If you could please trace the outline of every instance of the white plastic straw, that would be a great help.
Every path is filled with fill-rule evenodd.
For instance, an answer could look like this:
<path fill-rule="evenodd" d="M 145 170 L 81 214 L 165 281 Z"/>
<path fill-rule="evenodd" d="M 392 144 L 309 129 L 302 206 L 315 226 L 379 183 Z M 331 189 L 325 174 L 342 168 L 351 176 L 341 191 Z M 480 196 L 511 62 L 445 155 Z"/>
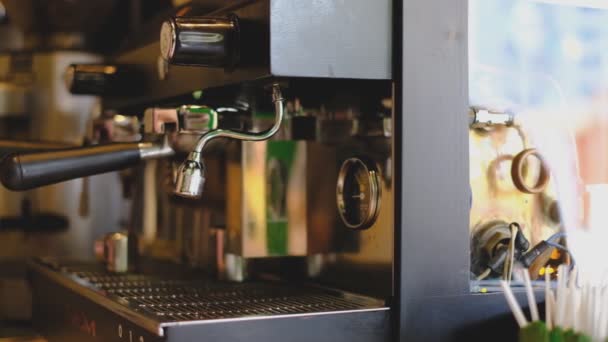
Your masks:
<path fill-rule="evenodd" d="M 554 321 L 555 317 L 556 301 L 553 291 L 550 291 L 548 296 L 549 302 L 549 309 L 550 309 L 547 313 L 547 315 L 550 315 L 551 319 L 551 324 L 546 326 L 548 329 L 552 329 L 552 328 L 557 326 Z"/>
<path fill-rule="evenodd" d="M 563 296 L 561 288 L 562 277 L 563 277 L 559 271 L 559 267 L 558 269 L 557 278 L 555 292 L 555 300 L 553 308 L 553 323 L 554 327 L 562 326 L 560 325 L 562 324 L 559 307 L 560 305 L 560 298 L 563 298 Z"/>
<path fill-rule="evenodd" d="M 557 295 L 556 299 L 557 309 L 555 317 L 555 326 L 564 326 L 566 322 L 565 321 L 565 316 L 567 297 L 566 288 L 568 273 L 566 268 L 563 264 L 558 267 L 558 282 Z"/>
<path fill-rule="evenodd" d="M 550 280 L 549 267 L 548 267 L 546 268 L 545 269 L 545 320 L 547 328 L 550 329 L 552 328 L 552 293 Z"/>
<path fill-rule="evenodd" d="M 501 279 L 501 286 L 504 292 L 505 297 L 510 308 L 520 328 L 525 327 L 528 323 L 524 315 L 522 310 L 514 296 L 510 288 L 509 284 L 505 281 Z"/>
<path fill-rule="evenodd" d="M 602 304 L 602 313 L 600 316 L 600 339 L 605 340 L 608 336 L 608 289 L 605 285 L 602 291 L 603 295 L 601 296 L 603 297 L 601 302 Z"/>
<path fill-rule="evenodd" d="M 574 295 L 572 290 L 571 292 L 567 286 L 564 290 L 564 310 L 562 318 L 562 329 L 567 330 L 573 328 L 573 323 L 574 317 L 572 313 L 572 309 L 574 298 L 573 300 Z"/>
<path fill-rule="evenodd" d="M 596 321 L 594 325 L 594 328 L 592 336 L 594 340 L 600 340 L 602 335 L 602 327 L 603 323 L 602 319 L 603 313 L 603 303 L 604 305 L 603 296 L 603 292 L 604 294 L 603 288 L 597 287 L 597 296 L 595 299 L 597 303 L 595 312 L 596 316 L 595 317 Z"/>
<path fill-rule="evenodd" d="M 578 295 L 579 291 L 576 287 L 577 278 L 578 274 L 578 269 L 575 267 L 569 275 L 568 286 L 568 301 L 566 310 L 567 314 L 567 328 L 577 329 L 577 313 L 579 305 L 578 300 Z"/>
<path fill-rule="evenodd" d="M 598 339 L 597 332 L 599 324 L 600 306 L 601 302 L 600 301 L 600 296 L 601 292 L 600 292 L 598 287 L 594 285 L 592 292 L 593 302 L 592 309 L 593 307 L 592 316 L 593 318 L 591 323 L 591 328 L 588 333 L 596 340 Z"/>
<path fill-rule="evenodd" d="M 589 316 L 589 290 L 588 286 L 584 286 L 581 290 L 581 304 L 579 309 L 580 321 L 580 327 L 581 331 L 588 331 Z"/>
<path fill-rule="evenodd" d="M 527 298 L 531 315 L 531 321 L 537 321 L 540 319 L 534 293 L 532 287 L 529 272 L 526 268 L 522 270 L 526 290 Z"/>
<path fill-rule="evenodd" d="M 579 284 L 578 275 L 578 270 L 574 269 L 570 273 L 566 265 L 558 266 L 557 281 L 555 292 L 552 288 L 550 268 L 545 268 L 545 320 L 547 329 L 551 330 L 558 326 L 564 330 L 571 330 L 588 336 L 594 341 L 608 341 L 608 284 L 604 282 L 600 283 L 586 281 L 582 277 Z M 500 283 L 509 306 L 520 328 L 527 326 L 528 322 L 507 281 L 502 280 Z M 531 281 L 529 271 L 524 269 L 522 274 L 531 315 L 531 321 L 539 321 L 539 314 Z"/>
<path fill-rule="evenodd" d="M 581 293 L 580 289 L 576 288 L 574 288 L 570 291 L 572 292 L 572 297 L 573 301 L 572 302 L 572 307 L 568 310 L 571 312 L 572 318 L 572 328 L 576 331 L 581 331 L 581 323 L 580 319 L 581 313 L 580 309 L 581 305 Z"/>

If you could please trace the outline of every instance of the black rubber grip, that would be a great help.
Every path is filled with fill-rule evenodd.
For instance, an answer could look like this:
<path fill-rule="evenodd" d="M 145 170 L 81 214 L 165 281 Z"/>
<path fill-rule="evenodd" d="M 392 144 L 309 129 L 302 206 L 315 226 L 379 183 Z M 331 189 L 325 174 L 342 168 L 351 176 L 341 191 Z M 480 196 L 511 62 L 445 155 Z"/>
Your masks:
<path fill-rule="evenodd" d="M 0 180 L 6 188 L 16 191 L 22 191 L 87 176 L 123 169 L 135 165 L 141 160 L 139 148 L 137 143 L 119 143 L 111 144 L 35 153 L 19 154 L 14 154 L 5 158 L 0 165 Z"/>

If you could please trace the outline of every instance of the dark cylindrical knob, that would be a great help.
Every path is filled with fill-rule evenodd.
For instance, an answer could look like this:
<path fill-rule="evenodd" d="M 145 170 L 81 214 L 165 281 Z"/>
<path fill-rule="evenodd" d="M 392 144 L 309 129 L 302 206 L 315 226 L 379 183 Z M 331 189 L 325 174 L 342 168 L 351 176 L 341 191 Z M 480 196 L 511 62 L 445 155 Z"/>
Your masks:
<path fill-rule="evenodd" d="M 129 236 L 127 232 L 117 232 L 113 233 L 110 233 L 96 240 L 94 246 L 96 256 L 98 260 L 104 263 L 109 272 L 120 273 L 128 272 L 129 268 L 130 248 L 132 244 L 129 240 Z"/>
<path fill-rule="evenodd" d="M 229 67 L 235 64 L 239 56 L 238 45 L 239 35 L 238 20 L 236 16 L 232 15 L 227 17 L 177 17 L 164 22 L 161 29 L 160 42 L 161 56 L 171 64 L 213 67 Z"/>
<path fill-rule="evenodd" d="M 68 67 L 65 74 L 65 83 L 67 88 L 72 94 L 87 95 L 132 95 L 137 93 L 142 89 L 141 74 L 129 66 L 121 65 L 85 64 L 73 64 Z"/>

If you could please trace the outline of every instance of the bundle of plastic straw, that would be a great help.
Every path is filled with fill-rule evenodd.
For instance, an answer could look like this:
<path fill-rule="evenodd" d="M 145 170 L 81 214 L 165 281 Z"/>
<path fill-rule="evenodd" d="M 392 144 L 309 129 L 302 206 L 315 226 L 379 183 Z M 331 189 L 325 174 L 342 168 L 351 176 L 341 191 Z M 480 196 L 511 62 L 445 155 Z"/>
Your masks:
<path fill-rule="evenodd" d="M 545 322 L 540 320 L 539 313 L 529 275 L 528 270 L 523 270 L 523 276 L 531 317 L 531 321 L 527 320 L 508 283 L 502 280 L 501 284 L 508 304 L 520 328 L 519 337 L 521 342 L 566 341 L 564 342 L 608 341 L 608 287 L 589 284 L 577 284 L 577 271 L 568 272 L 567 266 L 560 266 L 558 270 L 556 290 L 552 290 L 549 272 L 545 272 Z"/>

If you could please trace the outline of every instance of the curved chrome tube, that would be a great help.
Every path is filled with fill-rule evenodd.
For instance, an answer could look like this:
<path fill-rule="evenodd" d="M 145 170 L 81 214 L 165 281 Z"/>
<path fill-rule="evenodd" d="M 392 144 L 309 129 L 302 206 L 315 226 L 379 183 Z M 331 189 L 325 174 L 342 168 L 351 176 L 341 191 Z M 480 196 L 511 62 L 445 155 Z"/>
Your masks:
<path fill-rule="evenodd" d="M 182 197 L 191 198 L 200 198 L 202 194 L 205 180 L 205 174 L 204 165 L 201 156 L 202 151 L 208 142 L 213 139 L 221 137 L 251 141 L 261 141 L 266 140 L 273 136 L 279 129 L 281 125 L 284 113 L 283 99 L 279 84 L 272 84 L 272 97 L 275 108 L 275 122 L 272 127 L 264 131 L 256 133 L 248 132 L 241 132 L 219 129 L 210 131 L 202 135 L 199 139 L 193 151 L 189 154 L 187 159 L 180 167 L 177 174 L 175 194 Z"/>
<path fill-rule="evenodd" d="M 252 141 L 259 141 L 266 140 L 273 136 L 279 129 L 283 118 L 283 100 L 279 85 L 277 84 L 273 84 L 272 95 L 275 106 L 275 122 L 272 127 L 264 131 L 256 133 L 246 132 L 241 132 L 219 129 L 210 131 L 202 135 L 199 139 L 192 153 L 201 153 L 206 144 L 212 139 L 221 137 Z"/>

